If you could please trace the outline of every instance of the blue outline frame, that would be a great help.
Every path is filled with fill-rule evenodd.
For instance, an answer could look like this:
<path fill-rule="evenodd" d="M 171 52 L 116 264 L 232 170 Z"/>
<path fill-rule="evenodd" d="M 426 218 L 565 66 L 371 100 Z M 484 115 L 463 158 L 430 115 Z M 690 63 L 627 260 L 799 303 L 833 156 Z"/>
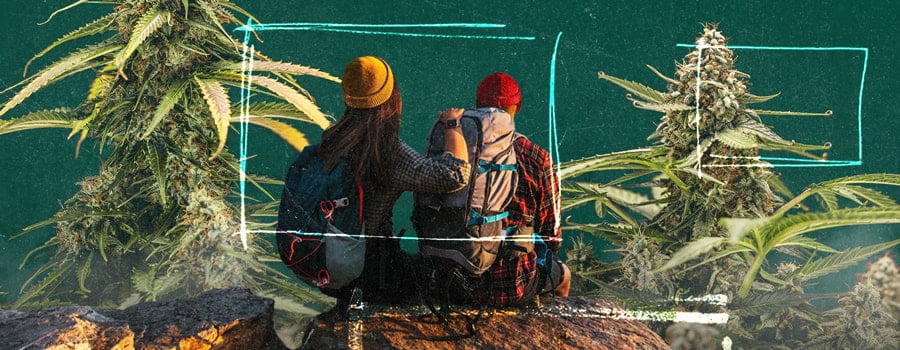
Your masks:
<path fill-rule="evenodd" d="M 869 49 L 865 47 L 807 47 L 785 46 L 760 46 L 738 45 L 727 45 L 728 49 L 770 50 L 793 51 L 860 51 L 864 53 L 864 56 L 859 89 L 857 115 L 858 159 L 854 160 L 819 160 L 800 158 L 770 157 L 759 157 L 760 160 L 769 161 L 773 161 L 796 162 L 794 163 L 774 163 L 770 165 L 773 167 L 826 167 L 849 166 L 861 166 L 863 161 L 862 122 L 862 109 L 864 85 L 869 55 Z M 676 44 L 676 47 L 698 48 L 697 44 Z"/>
<path fill-rule="evenodd" d="M 325 31 L 369 35 L 384 35 L 416 37 L 504 40 L 537 40 L 532 36 L 511 36 L 419 33 L 376 30 L 382 28 L 462 28 L 485 29 L 505 28 L 506 24 L 478 23 L 444 23 L 422 24 L 361 24 L 339 23 L 289 23 L 253 24 L 252 19 L 248 19 L 247 24 L 233 30 L 244 32 L 242 63 L 242 80 L 240 97 L 241 101 L 239 163 L 240 161 L 240 178 L 239 185 L 241 197 L 241 227 L 240 236 L 245 249 L 247 248 L 246 225 L 245 201 L 248 135 L 247 108 L 249 104 L 252 79 L 253 55 L 247 52 L 253 53 L 255 47 L 250 42 L 252 32 L 271 30 L 296 30 Z M 558 145 L 553 142 L 558 142 L 556 135 L 555 100 L 555 74 L 556 56 L 562 32 L 557 35 L 550 63 L 549 115 L 550 125 L 550 144 L 547 149 L 551 152 L 555 151 L 559 163 Z M 417 237 L 395 237 L 399 239 L 420 239 Z M 255 232 L 269 232 L 253 230 Z"/>

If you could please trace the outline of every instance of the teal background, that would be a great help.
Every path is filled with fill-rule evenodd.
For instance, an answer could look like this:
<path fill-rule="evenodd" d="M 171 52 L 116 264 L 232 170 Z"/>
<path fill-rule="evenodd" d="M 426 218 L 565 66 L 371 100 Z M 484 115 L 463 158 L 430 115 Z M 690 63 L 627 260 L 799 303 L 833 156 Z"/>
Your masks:
<path fill-rule="evenodd" d="M 378 55 L 393 66 L 405 103 L 401 136 L 416 149 L 423 149 L 426 132 L 440 110 L 449 106 L 466 107 L 473 105 L 475 88 L 482 77 L 495 71 L 508 71 L 523 87 L 523 109 L 517 119 L 518 129 L 545 148 L 549 143 L 550 60 L 557 35 L 562 31 L 556 66 L 555 93 L 560 159 L 568 160 L 647 145 L 646 137 L 654 130 L 660 115 L 632 108 L 622 89 L 597 78 L 598 70 L 663 90 L 666 84 L 643 66 L 648 63 L 668 75 L 689 49 L 675 46 L 679 43 L 692 43 L 706 22 L 717 23 L 732 45 L 826 47 L 865 47 L 870 51 L 862 101 L 862 165 L 853 167 L 777 168 L 790 188 L 798 192 L 811 183 L 859 173 L 900 172 L 898 158 L 898 43 L 897 6 L 887 2 L 859 1 L 700 2 L 574 1 L 342 1 L 234 0 L 264 23 L 295 22 L 380 24 L 437 23 L 504 23 L 504 29 L 412 29 L 405 32 L 505 36 L 531 36 L 535 40 L 464 39 L 370 35 L 314 31 L 264 31 L 253 45 L 271 58 L 316 67 L 339 77 L 347 61 L 361 55 Z M 52 229 L 40 230 L 11 241 L 24 227 L 52 216 L 64 201 L 75 193 L 79 178 L 95 174 L 102 156 L 98 145 L 88 140 L 75 160 L 75 139 L 67 140 L 65 129 L 0 135 L 0 162 L 3 184 L 0 188 L 0 293 L 0 303 L 13 301 L 20 286 L 42 259 L 17 268 L 26 254 L 53 234 Z M 763 117 L 784 138 L 812 144 L 833 143 L 830 159 L 857 160 L 857 115 L 863 55 L 860 51 L 825 52 L 736 50 L 738 69 L 752 75 L 750 91 L 761 96 L 781 92 L 780 97 L 754 108 L 802 111 L 835 111 L 832 118 Z M 74 1 L 48 0 L 0 3 L 0 53 L 0 89 L 20 82 L 25 62 L 57 38 L 110 11 L 110 5 L 87 4 L 57 15 L 50 23 L 38 26 L 55 10 Z M 281 179 L 296 152 L 268 132 L 253 127 L 249 136 L 249 171 Z M 6 120 L 35 110 L 74 105 L 84 98 L 91 76 L 80 75 L 48 88 L 2 117 Z M 900 237 L 897 225 L 829 230 L 820 239 L 840 249 Z M 312 79 L 301 79 L 325 112 L 338 117 L 343 110 L 339 85 Z M 34 73 L 79 44 L 67 44 L 34 62 L 29 72 Z M 394 214 L 398 228 L 408 228 L 409 197 L 403 197 Z M 853 283 L 853 270 L 830 285 L 841 289 Z M 300 126 L 314 143 L 320 132 L 309 126 Z M 573 219 L 586 222 L 591 216 L 574 211 Z M 15 90 L 0 95 L 5 102 Z M 234 153 L 238 143 L 230 142 Z"/>

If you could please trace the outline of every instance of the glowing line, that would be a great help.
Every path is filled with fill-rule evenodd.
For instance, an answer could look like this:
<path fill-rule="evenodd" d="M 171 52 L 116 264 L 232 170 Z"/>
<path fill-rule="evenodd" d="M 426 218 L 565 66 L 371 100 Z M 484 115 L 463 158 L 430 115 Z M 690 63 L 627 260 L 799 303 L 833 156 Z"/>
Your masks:
<path fill-rule="evenodd" d="M 703 165 L 703 168 L 773 168 L 776 166 L 771 163 L 756 163 L 754 164 L 711 164 Z"/>
<path fill-rule="evenodd" d="M 506 24 L 482 23 L 431 23 L 409 24 L 368 24 L 346 23 L 325 23 L 303 22 L 297 22 L 295 23 L 280 23 L 258 24 L 249 24 L 236 28 L 235 31 L 275 30 L 289 30 L 293 29 L 304 30 L 315 27 L 338 27 L 361 28 L 462 28 L 505 28 Z"/>
<path fill-rule="evenodd" d="M 863 164 L 859 161 L 841 160 L 822 160 L 799 158 L 771 157 L 759 156 L 728 156 L 712 154 L 709 156 L 724 159 L 747 159 L 761 161 L 791 161 L 799 163 L 804 163 L 817 164 L 815 165 L 809 165 L 789 163 L 771 163 L 770 166 L 789 167 L 807 167 L 820 166 L 825 167 L 848 166 L 857 166 Z M 752 166 L 754 165 L 704 165 L 704 167 L 745 167 Z"/>
<path fill-rule="evenodd" d="M 242 101 L 241 112 L 240 165 L 241 227 L 239 233 L 245 249 L 247 249 L 247 233 L 273 233 L 277 231 L 251 230 L 246 230 L 246 178 L 248 138 L 246 128 L 248 128 L 250 91 L 252 84 L 252 70 L 253 56 L 249 55 L 249 71 L 247 62 L 248 58 L 247 51 L 248 46 L 252 54 L 254 48 L 249 44 L 251 32 L 259 30 L 318 30 L 344 32 L 358 34 L 372 34 L 445 38 L 484 39 L 521 40 L 535 40 L 535 37 L 513 36 L 448 35 L 355 30 L 339 29 L 337 28 L 361 28 L 365 27 L 382 28 L 421 28 L 425 27 L 450 28 L 504 28 L 505 24 L 475 23 L 408 24 L 346 24 L 324 23 L 281 23 L 272 25 L 260 24 L 253 24 L 252 19 L 248 19 L 246 25 L 236 28 L 235 31 L 241 31 L 245 32 L 243 44 L 241 96 Z M 414 237 L 355 236 L 363 238 L 421 239 Z M 552 70 L 555 74 L 555 58 L 561 32 L 559 32 L 554 50 Z M 531 237 L 513 240 L 532 241 Z M 444 239 L 427 239 L 430 240 L 456 240 L 448 238 Z M 554 121 L 552 128 L 555 132 L 556 126 Z M 320 233 L 318 235 L 332 235 Z M 557 175 L 559 170 L 557 165 Z"/>
<path fill-rule="evenodd" d="M 322 232 L 281 231 L 272 230 L 251 230 L 247 232 L 266 234 L 275 234 L 285 232 L 301 236 L 320 237 L 345 237 L 349 236 L 355 238 L 389 239 L 402 240 L 425 241 L 480 241 L 484 242 L 497 241 L 505 241 L 532 242 L 534 238 L 530 235 L 517 235 L 502 237 L 489 237 L 467 238 L 433 238 L 402 236 L 395 236 L 367 235 L 363 234 L 359 235 L 353 234 L 328 233 Z"/>
<path fill-rule="evenodd" d="M 726 306 L 728 302 L 728 296 L 723 294 L 713 294 L 711 295 L 705 295 L 698 297 L 688 297 L 681 299 L 676 299 L 676 301 L 687 302 L 699 302 L 704 303 L 721 306 Z"/>
<path fill-rule="evenodd" d="M 740 45 L 714 46 L 704 45 L 703 48 L 720 48 L 737 49 L 760 50 L 791 51 L 859 51 L 863 52 L 864 56 L 862 71 L 860 77 L 857 112 L 857 151 L 858 155 L 857 160 L 837 161 L 833 161 L 829 163 L 812 165 L 805 165 L 806 167 L 832 166 L 859 166 L 863 164 L 862 120 L 862 109 L 864 88 L 869 56 L 869 49 L 866 47 L 813 47 L 791 46 L 760 46 Z M 678 43 L 675 47 L 700 48 L 697 44 L 688 44 Z M 804 165 L 790 164 L 772 164 L 779 167 L 803 167 Z M 803 159 L 793 158 L 785 158 L 782 160 L 795 161 L 803 161 Z"/>
<path fill-rule="evenodd" d="M 241 220 L 239 233 L 244 250 L 248 249 L 247 229 L 246 220 L 246 201 L 245 197 L 247 156 L 247 148 L 248 140 L 247 135 L 249 111 L 249 92 L 251 81 L 253 59 L 252 61 L 253 47 L 250 48 L 250 58 L 248 63 L 248 49 L 249 37 L 250 31 L 245 33 L 242 55 L 241 72 L 241 89 L 240 94 L 241 98 L 240 119 L 240 145 L 239 150 L 240 154 L 239 161 L 239 186 L 241 194 L 240 202 Z M 253 19 L 248 19 L 248 25 Z"/>
<path fill-rule="evenodd" d="M 630 310 L 620 309 L 605 308 L 597 312 L 591 312 L 587 310 L 579 310 L 576 312 L 562 312 L 557 315 L 564 317 L 607 318 L 619 320 L 620 319 L 643 321 L 666 322 L 692 323 L 711 324 L 726 324 L 730 316 L 726 313 L 712 313 L 690 312 Z"/>
<path fill-rule="evenodd" d="M 863 160 L 862 149 L 862 110 L 863 92 L 867 67 L 868 58 L 869 54 L 868 48 L 862 48 L 864 53 L 864 59 L 859 92 L 858 101 L 858 131 L 857 129 L 859 145 L 858 146 L 858 157 L 859 165 L 861 165 Z"/>
<path fill-rule="evenodd" d="M 823 160 L 800 158 L 793 158 L 775 157 L 753 156 L 728 156 L 724 155 L 710 154 L 710 157 L 718 158 L 723 159 L 739 159 L 762 160 L 789 161 L 805 162 L 810 163 L 843 163 L 848 161 Z"/>
<path fill-rule="evenodd" d="M 343 28 L 502 28 L 506 25 L 499 24 L 477 23 L 455 23 L 433 24 L 385 24 L 381 25 L 371 24 L 347 24 L 325 23 L 281 23 L 277 24 L 267 24 L 247 25 L 236 28 L 235 30 L 249 32 L 255 30 L 303 30 L 326 31 L 356 34 L 377 35 L 388 35 L 414 37 L 449 38 L 478 39 L 519 40 L 535 40 L 535 37 L 525 36 L 505 36 L 471 35 L 435 34 L 421 33 L 414 33 L 387 31 L 348 29 Z"/>
<path fill-rule="evenodd" d="M 867 51 L 868 49 L 864 47 L 811 47 L 789 46 L 762 46 L 740 45 L 703 45 L 704 48 L 717 48 L 740 49 L 771 50 L 794 51 Z M 697 48 L 698 44 L 687 44 L 679 43 L 675 46 L 680 47 Z"/>
<path fill-rule="evenodd" d="M 561 225 L 561 203 L 558 202 L 561 200 L 561 189 L 557 183 L 561 177 L 559 147 L 555 101 L 555 88 L 556 70 L 557 54 L 562 32 L 558 32 L 550 64 L 550 73 L 548 107 L 549 112 L 548 117 L 548 135 L 550 139 L 548 145 L 550 156 L 552 161 L 555 152 L 555 171 L 557 181 L 552 184 L 552 190 L 554 194 L 552 200 L 555 222 L 553 230 L 555 234 Z"/>
<path fill-rule="evenodd" d="M 317 27 L 309 27 L 301 30 L 310 30 L 335 32 L 356 34 L 379 35 L 388 35 L 412 37 L 448 38 L 477 39 L 490 39 L 513 40 L 534 40 L 536 37 L 512 36 L 493 36 L 471 35 L 432 34 L 420 33 L 409 33 L 403 32 L 381 31 L 359 30 Z"/>

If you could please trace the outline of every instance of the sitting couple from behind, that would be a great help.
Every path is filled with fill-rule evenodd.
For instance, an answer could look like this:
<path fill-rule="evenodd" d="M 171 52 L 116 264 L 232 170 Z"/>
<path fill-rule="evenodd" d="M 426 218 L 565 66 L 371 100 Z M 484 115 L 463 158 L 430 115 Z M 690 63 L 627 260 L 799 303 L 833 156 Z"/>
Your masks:
<path fill-rule="evenodd" d="M 521 109 L 521 93 L 516 80 L 504 73 L 490 74 L 477 87 L 475 109 L 449 108 L 440 112 L 423 156 L 398 137 L 403 102 L 391 67 L 381 58 L 366 55 L 348 62 L 342 80 L 343 100 L 347 107 L 339 120 L 323 132 L 320 144 L 306 147 L 288 170 L 280 204 L 276 240 L 281 259 L 299 279 L 338 299 L 338 308 L 358 299 L 377 304 L 405 304 L 438 301 L 445 303 L 499 306 L 532 304 L 539 295 L 568 296 L 571 271 L 556 256 L 561 244 L 559 184 L 548 152 L 515 131 L 513 119 Z M 413 224 L 419 237 L 419 253 L 409 254 L 399 246 L 402 233 L 394 234 L 392 208 L 404 191 L 414 192 Z"/>

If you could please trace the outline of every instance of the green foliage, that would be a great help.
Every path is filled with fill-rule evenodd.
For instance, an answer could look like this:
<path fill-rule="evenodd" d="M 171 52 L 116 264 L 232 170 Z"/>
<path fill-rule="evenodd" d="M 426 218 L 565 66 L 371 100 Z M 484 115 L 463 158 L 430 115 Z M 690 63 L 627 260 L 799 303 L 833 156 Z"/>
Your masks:
<path fill-rule="evenodd" d="M 95 42 L 73 51 L 3 92 L 18 89 L 0 109 L 1 117 L 43 88 L 82 71 L 93 70 L 97 73 L 79 106 L 32 112 L 17 118 L 0 120 L 0 134 L 40 128 L 68 128 L 82 140 L 90 136 L 111 152 L 105 154 L 99 173 L 79 182 L 80 189 L 54 217 L 26 228 L 24 233 L 55 224 L 57 234 L 28 255 L 27 260 L 41 253 L 53 255 L 22 287 L 16 307 L 41 306 L 75 303 L 121 307 L 146 300 L 166 299 L 191 295 L 204 289 L 243 285 L 265 295 L 274 295 L 293 311 L 306 310 L 328 303 L 329 299 L 302 286 L 269 264 L 278 261 L 266 236 L 254 234 L 244 243 L 234 235 L 242 230 L 241 215 L 231 199 L 233 185 L 241 177 L 237 159 L 225 146 L 232 122 L 246 121 L 273 131 L 298 151 L 309 143 L 302 133 L 284 121 L 310 123 L 325 129 L 331 121 L 315 104 L 312 96 L 295 81 L 294 76 L 307 75 L 335 82 L 341 81 L 327 73 L 293 63 L 273 61 L 229 36 L 224 23 L 242 24 L 232 11 L 253 17 L 228 0 L 117 0 L 103 2 L 117 6 L 109 13 L 61 37 L 29 61 L 26 67 L 63 43 L 90 37 Z M 249 117 L 241 121 L 230 89 L 241 85 L 244 60 L 253 58 L 255 64 L 253 93 L 265 96 L 248 106 Z M 247 214 L 253 218 L 244 224 L 251 230 L 271 229 L 274 200 L 261 184 L 278 182 L 249 174 L 248 181 L 262 190 L 270 202 L 249 203 Z M 59 13 L 89 1 L 80 0 L 50 15 L 51 19 Z"/>
<path fill-rule="evenodd" d="M 725 39 L 714 25 L 707 25 L 696 43 L 706 48 L 688 53 L 671 78 L 648 66 L 655 74 L 667 82 L 667 92 L 654 90 L 646 85 L 600 73 L 599 77 L 628 91 L 633 107 L 664 113 L 657 129 L 651 136 L 659 142 L 648 147 L 573 160 L 560 165 L 564 210 L 593 204 L 599 222 L 582 224 L 569 223 L 568 230 L 578 230 L 607 240 L 623 258 L 605 266 L 577 248 L 568 252 L 579 292 L 613 298 L 632 308 L 665 305 L 659 300 L 677 300 L 696 295 L 724 294 L 731 302 L 724 311 L 732 316 L 722 333 L 765 347 L 794 348 L 810 343 L 816 334 L 841 334 L 822 330 L 836 327 L 808 302 L 817 298 L 841 298 L 844 307 L 857 302 L 847 294 L 807 295 L 803 289 L 811 282 L 852 267 L 900 244 L 898 240 L 841 250 L 819 242 L 815 236 L 830 228 L 860 225 L 900 223 L 900 206 L 877 187 L 900 187 L 900 174 L 867 174 L 850 176 L 814 184 L 794 197 L 760 157 L 759 150 L 789 152 L 813 159 L 823 158 L 812 153 L 830 148 L 784 140 L 763 123 L 759 115 L 808 115 L 828 117 L 832 112 L 816 113 L 771 111 L 747 108 L 747 104 L 766 102 L 780 94 L 760 96 L 749 93 L 749 75 L 734 69 L 734 57 Z M 612 178 L 609 182 L 584 181 L 587 174 L 597 178 Z M 852 339 L 872 337 L 860 329 Z M 884 327 L 882 312 L 872 327 Z M 877 307 L 869 303 L 867 316 Z"/>

